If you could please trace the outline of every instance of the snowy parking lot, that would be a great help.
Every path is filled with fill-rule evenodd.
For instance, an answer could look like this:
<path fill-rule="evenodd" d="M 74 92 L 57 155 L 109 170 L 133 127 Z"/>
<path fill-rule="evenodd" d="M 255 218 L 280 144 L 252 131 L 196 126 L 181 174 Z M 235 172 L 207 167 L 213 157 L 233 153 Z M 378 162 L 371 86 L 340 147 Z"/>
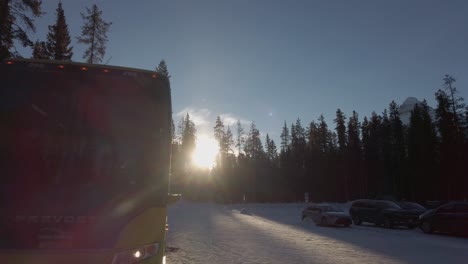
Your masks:
<path fill-rule="evenodd" d="M 339 228 L 317 226 L 309 221 L 301 222 L 300 214 L 305 204 L 265 204 L 223 205 L 211 203 L 194 203 L 182 201 L 170 207 L 168 219 L 170 226 L 168 241 L 167 263 L 200 263 L 207 264 L 221 263 L 225 264 L 240 263 L 361 263 L 468 263 L 468 238 L 424 234 L 419 229 L 409 230 L 404 228 L 398 229 L 386 229 L 368 225 Z"/>

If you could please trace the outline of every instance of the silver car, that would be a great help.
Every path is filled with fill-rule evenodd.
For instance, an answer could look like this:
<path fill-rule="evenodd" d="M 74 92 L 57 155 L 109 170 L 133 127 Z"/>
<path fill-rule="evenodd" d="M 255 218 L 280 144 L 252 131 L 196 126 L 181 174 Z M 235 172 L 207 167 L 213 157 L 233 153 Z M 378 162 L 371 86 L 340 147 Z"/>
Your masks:
<path fill-rule="evenodd" d="M 316 204 L 308 207 L 302 211 L 302 220 L 309 218 L 313 220 L 317 225 L 328 225 L 349 227 L 352 222 L 350 215 L 344 212 L 340 209 L 335 206 L 327 204 Z"/>

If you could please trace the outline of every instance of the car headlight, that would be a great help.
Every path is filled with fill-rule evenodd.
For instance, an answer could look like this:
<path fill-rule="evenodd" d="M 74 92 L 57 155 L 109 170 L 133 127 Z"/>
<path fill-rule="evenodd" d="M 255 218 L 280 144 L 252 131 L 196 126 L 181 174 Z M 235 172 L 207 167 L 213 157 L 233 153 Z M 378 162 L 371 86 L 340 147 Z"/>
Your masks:
<path fill-rule="evenodd" d="M 156 255 L 158 253 L 159 249 L 159 244 L 157 243 L 153 243 L 155 244 L 150 244 L 139 247 L 138 248 L 130 249 L 116 253 L 113 258 L 112 264 L 133 264 Z"/>

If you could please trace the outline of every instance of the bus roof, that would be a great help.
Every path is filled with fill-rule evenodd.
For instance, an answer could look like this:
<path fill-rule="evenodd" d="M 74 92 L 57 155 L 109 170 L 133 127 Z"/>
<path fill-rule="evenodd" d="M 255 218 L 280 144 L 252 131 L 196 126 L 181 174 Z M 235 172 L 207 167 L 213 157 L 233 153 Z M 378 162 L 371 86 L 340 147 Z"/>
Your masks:
<path fill-rule="evenodd" d="M 167 78 L 167 77 L 159 74 L 155 71 L 126 67 L 97 64 L 92 64 L 79 62 L 67 61 L 48 60 L 38 59 L 34 59 L 12 58 L 7 58 L 9 59 L 4 59 L 4 63 L 30 63 L 45 64 L 64 65 L 69 65 L 77 67 L 81 67 L 101 69 L 106 70 L 132 71 L 137 72 L 155 75 L 155 74 L 159 77 Z"/>

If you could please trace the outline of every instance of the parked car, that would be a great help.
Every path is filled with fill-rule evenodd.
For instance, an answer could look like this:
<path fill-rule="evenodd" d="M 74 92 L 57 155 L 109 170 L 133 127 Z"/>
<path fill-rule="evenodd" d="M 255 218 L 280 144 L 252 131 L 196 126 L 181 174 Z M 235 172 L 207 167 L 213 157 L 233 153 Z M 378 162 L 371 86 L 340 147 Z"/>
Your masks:
<path fill-rule="evenodd" d="M 317 225 L 325 225 L 342 226 L 349 227 L 352 222 L 351 217 L 340 209 L 332 205 L 326 204 L 317 204 L 308 207 L 302 211 L 302 220 L 309 218 L 313 220 Z"/>
<path fill-rule="evenodd" d="M 468 234 L 468 202 L 453 202 L 443 205 L 420 216 L 420 227 L 424 233 L 440 232 L 459 234 Z"/>
<path fill-rule="evenodd" d="M 412 210 L 419 214 L 420 215 L 428 211 L 428 209 L 421 205 L 421 204 L 413 202 L 398 202 L 398 206 L 399 205 L 404 209 L 408 210 Z"/>
<path fill-rule="evenodd" d="M 409 228 L 413 228 L 417 226 L 419 222 L 419 216 L 422 211 L 411 209 L 405 209 L 394 202 L 382 200 L 357 200 L 351 205 L 350 214 L 355 225 L 359 225 L 366 221 L 380 226 L 382 225 L 387 228 L 391 228 L 394 226 L 406 226 Z"/>

